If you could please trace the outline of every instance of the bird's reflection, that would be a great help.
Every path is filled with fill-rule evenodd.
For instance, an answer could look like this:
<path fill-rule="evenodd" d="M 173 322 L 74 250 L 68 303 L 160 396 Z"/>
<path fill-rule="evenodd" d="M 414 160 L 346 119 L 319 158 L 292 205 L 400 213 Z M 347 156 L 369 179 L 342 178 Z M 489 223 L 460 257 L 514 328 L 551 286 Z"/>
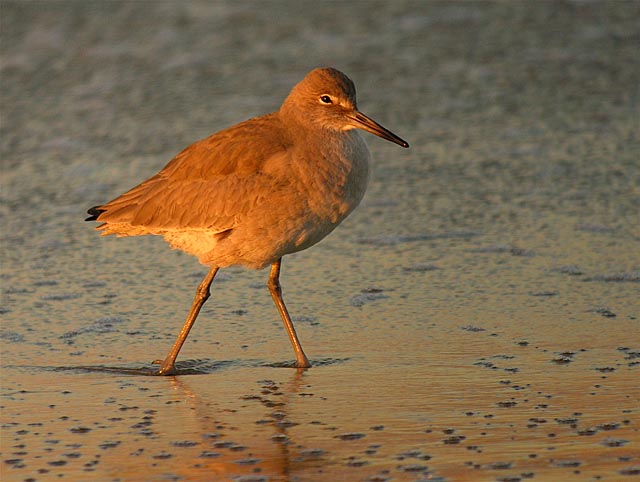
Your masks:
<path fill-rule="evenodd" d="M 203 470 L 212 475 L 237 475 L 254 474 L 259 481 L 261 475 L 271 481 L 276 480 L 288 481 L 292 473 L 293 464 L 302 462 L 292 448 L 296 446 L 293 442 L 290 429 L 298 424 L 290 419 L 293 404 L 302 391 L 305 375 L 305 369 L 293 369 L 285 382 L 277 382 L 273 380 L 261 380 L 257 382 L 255 392 L 243 395 L 236 408 L 222 409 L 207 397 L 201 395 L 190 377 L 166 377 L 166 382 L 193 413 L 195 425 L 200 427 L 200 433 L 210 444 L 210 450 L 203 451 L 196 469 L 201 475 Z M 256 411 L 257 406 L 252 406 L 252 402 L 258 402 L 263 409 L 262 413 Z M 257 413 L 259 418 L 251 418 Z M 309 385 L 304 385 L 307 391 Z"/>

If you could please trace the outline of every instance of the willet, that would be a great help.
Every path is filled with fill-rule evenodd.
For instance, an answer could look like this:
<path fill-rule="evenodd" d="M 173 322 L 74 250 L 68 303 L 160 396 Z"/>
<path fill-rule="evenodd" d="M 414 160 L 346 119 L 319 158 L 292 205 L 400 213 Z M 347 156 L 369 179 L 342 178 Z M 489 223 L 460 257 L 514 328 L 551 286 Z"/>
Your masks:
<path fill-rule="evenodd" d="M 312 71 L 293 88 L 278 111 L 248 120 L 194 143 L 182 151 L 157 174 L 110 202 L 89 209 L 87 221 L 102 222 L 97 228 L 103 235 L 114 234 L 118 236 L 161 235 L 172 247 L 196 256 L 210 270 L 199 286 L 187 319 L 168 355 L 160 363 L 159 375 L 176 374 L 175 361 L 203 305 L 210 295 L 210 286 L 219 268 L 237 265 L 258 269 L 271 265 L 268 288 L 282 318 L 295 352 L 297 368 L 308 368 L 310 364 L 302 348 L 282 297 L 279 279 L 282 256 L 310 247 L 328 235 L 361 201 L 368 183 L 370 154 L 366 145 L 355 129 L 362 129 L 406 148 L 408 143 L 357 110 L 355 85 L 344 73 L 332 68 L 320 68 Z"/>

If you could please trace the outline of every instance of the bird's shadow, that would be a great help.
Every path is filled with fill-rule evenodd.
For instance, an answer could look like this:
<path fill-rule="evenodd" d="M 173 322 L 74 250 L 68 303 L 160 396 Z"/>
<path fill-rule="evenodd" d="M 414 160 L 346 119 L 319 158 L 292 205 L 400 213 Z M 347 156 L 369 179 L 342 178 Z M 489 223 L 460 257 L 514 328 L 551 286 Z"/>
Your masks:
<path fill-rule="evenodd" d="M 211 374 L 222 370 L 234 368 L 290 368 L 297 369 L 294 361 L 268 362 L 261 360 L 225 360 L 196 359 L 176 362 L 176 369 L 172 376 L 193 375 L 202 375 Z M 85 365 L 71 366 L 49 367 L 49 370 L 82 373 L 105 373 L 119 375 L 142 376 L 157 376 L 158 366 L 151 364 L 144 366 L 128 365 L 124 366 L 102 365 Z M 320 358 L 311 361 L 312 367 L 322 367 L 347 362 L 349 358 Z"/>

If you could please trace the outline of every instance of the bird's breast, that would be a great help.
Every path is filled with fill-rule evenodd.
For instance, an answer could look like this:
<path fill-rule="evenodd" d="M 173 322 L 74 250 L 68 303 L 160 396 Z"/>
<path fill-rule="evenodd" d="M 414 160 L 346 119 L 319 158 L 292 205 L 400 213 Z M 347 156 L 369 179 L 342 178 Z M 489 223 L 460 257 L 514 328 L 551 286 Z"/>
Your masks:
<path fill-rule="evenodd" d="M 304 192 L 308 201 L 308 207 L 312 212 L 329 221 L 336 224 L 346 217 L 360 202 L 366 190 L 369 179 L 369 150 L 360 135 L 355 131 L 341 132 L 338 141 L 315 147 L 315 151 L 306 151 L 304 156 L 298 157 L 295 168 L 300 190 Z"/>

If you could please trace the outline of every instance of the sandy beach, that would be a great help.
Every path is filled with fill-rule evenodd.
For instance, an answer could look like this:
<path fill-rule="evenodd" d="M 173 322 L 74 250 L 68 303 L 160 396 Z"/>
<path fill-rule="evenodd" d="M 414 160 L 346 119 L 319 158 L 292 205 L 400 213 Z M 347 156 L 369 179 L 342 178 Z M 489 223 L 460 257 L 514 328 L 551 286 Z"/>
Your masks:
<path fill-rule="evenodd" d="M 632 481 L 640 478 L 640 75 L 638 2 L 450 2 L 373 0 L 349 2 L 204 1 L 120 2 L 1 2 L 0 82 L 1 388 L 0 478 L 4 481 L 155 481 L 320 482 Z M 312 369 L 292 369 L 293 352 L 266 286 L 268 270 L 223 269 L 178 360 L 179 377 L 153 377 L 151 361 L 165 356 L 180 329 L 206 267 L 155 237 L 103 238 L 84 219 L 87 208 L 111 200 L 156 172 L 187 145 L 227 126 L 277 109 L 291 87 L 313 68 L 328 65 L 344 71 L 358 86 L 358 108 L 411 143 L 408 151 L 364 133 L 373 157 L 373 180 L 362 204 L 335 232 L 313 248 L 284 258 L 281 280 L 286 300 Z"/>

